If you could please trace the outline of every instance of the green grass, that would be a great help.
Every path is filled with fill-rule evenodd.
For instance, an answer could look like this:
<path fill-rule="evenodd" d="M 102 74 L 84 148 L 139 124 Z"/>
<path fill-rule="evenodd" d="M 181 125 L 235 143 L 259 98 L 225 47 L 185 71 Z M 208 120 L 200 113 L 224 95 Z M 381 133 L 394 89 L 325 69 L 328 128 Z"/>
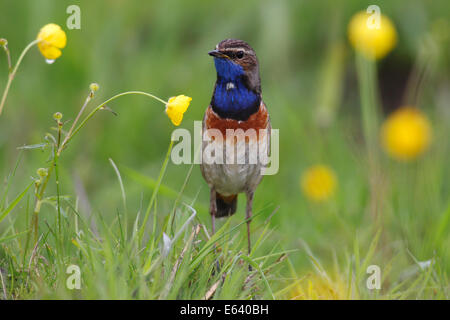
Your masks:
<path fill-rule="evenodd" d="M 445 92 L 449 92 L 448 36 L 440 26 L 448 22 L 448 2 L 436 1 L 426 7 L 420 0 L 408 3 L 380 1 L 382 12 L 393 19 L 400 37 L 396 48 L 363 83 L 358 83 L 358 73 L 364 72 L 346 41 L 346 25 L 353 13 L 366 7 L 356 0 L 337 7 L 333 1 L 308 2 L 292 1 L 240 2 L 239 10 L 228 3 L 166 1 L 132 4 L 81 1 L 82 30 L 67 31 L 68 43 L 61 57 L 52 65 L 45 64 L 36 47 L 27 53 L 12 84 L 0 122 L 0 297 L 10 299 L 197 299 L 283 299 L 292 297 L 297 286 L 305 286 L 311 274 L 345 283 L 339 297 L 370 299 L 449 299 L 450 221 L 449 117 Z M 193 131 L 193 120 L 201 120 L 211 96 L 215 75 L 212 61 L 206 54 L 218 41 L 231 36 L 248 40 L 255 48 L 260 61 L 264 99 L 271 113 L 272 127 L 280 129 L 280 172 L 264 178 L 256 193 L 252 226 L 253 251 L 247 256 L 244 197 L 239 198 L 237 214 L 218 223 L 218 233 L 210 237 L 209 191 L 197 166 L 175 165 L 166 159 L 172 126 L 159 103 L 142 96 L 128 95 L 107 104 L 118 116 L 100 110 L 81 127 L 56 159 L 54 146 L 58 146 L 58 127 L 51 116 L 58 111 L 63 113 L 62 138 L 73 124 L 91 82 L 99 82 L 101 89 L 94 95 L 80 121 L 105 100 L 126 90 L 143 90 L 164 98 L 183 93 L 194 98 L 181 126 Z M 377 159 L 375 168 L 369 164 L 365 140 L 370 134 L 372 103 L 378 107 L 379 123 L 385 118 L 380 101 L 367 93 L 374 88 L 373 78 L 382 79 L 387 64 L 389 77 L 402 72 L 398 60 L 408 66 L 406 76 L 417 63 L 422 68 L 419 52 L 427 48 L 420 39 L 435 40 L 436 55 L 426 56 L 431 71 L 421 86 L 421 98 L 417 106 L 429 117 L 433 127 L 433 144 L 423 156 L 408 164 L 389 159 L 374 142 Z M 1 3 L 0 36 L 8 39 L 13 63 L 45 22 L 65 25 L 67 1 L 28 1 Z M 335 196 L 324 204 L 311 203 L 300 191 L 299 180 L 304 169 L 321 162 L 333 168 L 339 181 Z M 366 268 L 373 264 L 381 268 L 382 290 L 368 290 Z M 78 265 L 81 273 L 81 290 L 69 290 L 66 285 L 68 266 Z M 42 183 L 36 188 L 37 168 L 53 168 L 41 197 Z M 0 90 L 7 84 L 7 61 L 0 52 Z M 34 232 L 33 217 L 40 196 L 38 232 Z M 402 91 L 393 83 L 386 93 L 394 102 L 393 93 Z"/>
<path fill-rule="evenodd" d="M 28 233 L 15 233 L 11 236 L 2 236 L 0 242 L 9 244 L 1 248 L 8 260 L 7 278 L 3 280 L 7 297 L 24 299 L 33 298 L 58 299 L 78 298 L 97 299 L 195 299 L 209 298 L 228 299 L 275 298 L 272 287 L 279 264 L 287 255 L 276 245 L 270 254 L 262 255 L 255 254 L 270 235 L 269 220 L 254 227 L 260 234 L 250 255 L 243 254 L 243 239 L 239 234 L 239 228 L 245 221 L 233 226 L 228 221 L 212 237 L 197 215 L 194 201 L 190 204 L 183 203 L 171 213 L 157 211 L 157 202 L 152 199 L 149 205 L 154 208 L 149 224 L 142 223 L 144 210 L 134 213 L 134 223 L 128 226 L 127 218 L 130 214 L 127 209 L 127 202 L 120 172 L 116 165 L 111 161 L 118 178 L 117 187 L 122 190 L 123 204 L 117 211 L 113 220 L 108 224 L 100 213 L 95 212 L 89 221 L 78 211 L 77 202 L 69 197 L 60 197 L 61 225 L 57 219 L 58 205 L 56 197 L 43 198 L 44 203 L 54 207 L 55 218 L 53 222 L 44 220 L 45 226 L 35 245 L 27 246 L 29 240 L 23 241 Z M 82 276 L 81 290 L 69 291 L 66 286 L 66 268 L 73 264 L 79 266 Z M 1 214 L 5 217 L 18 204 L 30 187 L 29 185 Z M 160 179 L 152 193 L 158 194 Z M 247 268 L 250 263 L 256 271 L 250 273 Z M 255 217 L 265 213 L 261 210 Z M 16 229 L 11 225 L 10 231 Z"/>

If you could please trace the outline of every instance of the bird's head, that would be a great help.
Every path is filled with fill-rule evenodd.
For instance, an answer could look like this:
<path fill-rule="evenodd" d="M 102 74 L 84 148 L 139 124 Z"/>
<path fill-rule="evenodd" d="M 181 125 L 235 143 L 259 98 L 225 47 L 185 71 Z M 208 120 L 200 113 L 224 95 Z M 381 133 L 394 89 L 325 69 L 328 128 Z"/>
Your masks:
<path fill-rule="evenodd" d="M 251 46 L 242 40 L 232 39 L 226 39 L 217 44 L 215 49 L 209 52 L 212 57 L 213 55 L 218 78 L 222 78 L 226 81 L 234 81 L 239 78 L 243 78 L 249 89 L 259 93 L 261 92 L 260 82 L 259 67 L 258 61 L 255 53 Z"/>

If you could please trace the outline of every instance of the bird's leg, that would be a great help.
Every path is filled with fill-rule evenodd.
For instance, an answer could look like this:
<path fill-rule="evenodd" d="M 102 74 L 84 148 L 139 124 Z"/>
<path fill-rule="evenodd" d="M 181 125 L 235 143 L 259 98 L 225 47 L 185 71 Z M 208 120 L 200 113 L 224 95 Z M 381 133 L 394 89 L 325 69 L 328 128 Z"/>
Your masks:
<path fill-rule="evenodd" d="M 215 231 L 215 218 L 217 211 L 216 196 L 216 192 L 213 187 L 212 189 L 211 187 L 210 196 L 210 210 L 212 226 L 212 235 L 214 235 Z"/>
<path fill-rule="evenodd" d="M 248 252 L 249 256 L 251 252 L 251 246 L 250 229 L 250 225 L 252 214 L 252 209 L 254 193 L 253 191 L 246 193 L 247 199 L 246 212 L 247 228 L 248 248 Z M 249 266 L 249 270 L 251 271 L 252 269 L 250 265 Z"/>
<path fill-rule="evenodd" d="M 215 217 L 217 212 L 216 193 L 215 189 L 213 188 L 211 188 L 210 197 L 210 211 L 211 217 L 212 231 L 212 235 L 216 234 L 215 233 Z M 216 268 L 217 272 L 220 272 L 220 267 L 218 259 L 216 261 Z M 214 251 L 215 255 L 217 253 L 216 248 L 216 244 L 214 244 Z"/>

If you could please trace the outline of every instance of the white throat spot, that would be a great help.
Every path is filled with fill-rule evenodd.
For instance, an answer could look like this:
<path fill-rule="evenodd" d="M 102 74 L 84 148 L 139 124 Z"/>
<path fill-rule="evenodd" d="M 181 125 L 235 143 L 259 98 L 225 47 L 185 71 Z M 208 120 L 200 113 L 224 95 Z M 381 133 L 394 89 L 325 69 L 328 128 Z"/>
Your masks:
<path fill-rule="evenodd" d="M 226 85 L 226 90 L 230 90 L 235 88 L 235 84 L 232 82 L 228 82 Z"/>

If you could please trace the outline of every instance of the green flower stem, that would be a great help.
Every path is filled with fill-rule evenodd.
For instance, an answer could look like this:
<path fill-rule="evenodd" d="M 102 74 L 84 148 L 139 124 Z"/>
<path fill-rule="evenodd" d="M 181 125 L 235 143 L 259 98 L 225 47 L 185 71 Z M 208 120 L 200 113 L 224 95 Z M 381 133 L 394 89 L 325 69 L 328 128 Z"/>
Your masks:
<path fill-rule="evenodd" d="M 35 240 L 35 244 L 37 243 L 38 239 L 38 219 L 41 207 L 43 197 L 52 172 L 54 167 L 53 162 L 52 164 L 48 170 L 47 175 L 41 185 L 37 188 L 36 192 L 36 196 L 35 207 L 33 212 L 32 223 L 32 227 L 34 231 Z"/>
<path fill-rule="evenodd" d="M 12 81 L 14 78 L 18 68 L 25 55 L 33 45 L 37 44 L 40 41 L 36 39 L 28 44 L 22 52 L 13 70 L 9 74 L 8 81 L 5 88 L 0 104 L 0 114 L 1 116 L 2 112 Z"/>
<path fill-rule="evenodd" d="M 34 236 L 34 240 L 35 238 L 34 244 L 36 244 L 38 240 L 38 218 L 41 206 L 41 199 L 37 198 L 36 201 L 35 207 L 32 219 L 32 225 Z"/>
<path fill-rule="evenodd" d="M 379 103 L 377 93 L 378 92 L 377 81 L 376 65 L 374 60 L 370 60 L 357 53 L 356 58 L 356 64 L 358 79 L 361 107 L 362 124 L 367 151 L 368 171 L 368 179 L 370 192 L 369 211 L 374 223 L 378 225 L 380 222 L 380 206 L 383 196 L 383 182 L 380 164 L 379 139 L 378 140 L 379 130 Z"/>
<path fill-rule="evenodd" d="M 61 147 L 64 146 L 66 144 L 72 133 L 76 125 L 76 124 L 84 111 L 86 107 L 92 98 L 93 97 L 93 93 L 94 92 L 90 91 L 82 107 L 76 117 L 69 131 L 65 137 L 62 143 L 61 144 L 59 140 L 58 143 L 56 155 L 57 156 L 59 156 L 63 148 Z"/>
<path fill-rule="evenodd" d="M 58 233 L 60 240 L 62 239 L 61 218 L 60 196 L 59 175 L 59 171 L 58 162 L 59 156 L 56 150 L 54 150 L 54 156 L 53 165 L 55 168 L 55 179 L 57 195 L 57 210 L 58 214 L 57 218 L 58 224 Z M 57 121 L 58 129 L 58 133 L 57 146 L 58 150 L 61 143 L 62 124 L 58 119 Z"/>
<path fill-rule="evenodd" d="M 139 231 L 139 241 L 141 241 L 143 236 L 146 224 L 152 207 L 156 198 L 161 182 L 166 170 L 174 142 L 175 141 L 171 139 L 168 150 L 166 154 L 166 156 L 159 174 L 157 182 L 152 194 L 149 204 L 146 210 L 142 225 Z"/>
<path fill-rule="evenodd" d="M 116 95 L 112 97 L 100 104 L 89 113 L 76 129 L 74 129 L 72 133 L 68 134 L 58 150 L 58 155 L 59 155 L 65 146 L 79 131 L 93 115 L 101 109 L 108 103 L 118 98 L 119 97 L 132 94 L 143 95 L 147 96 L 156 100 L 159 101 L 165 105 L 169 102 L 167 102 L 159 98 L 154 95 L 144 92 L 140 91 L 128 91 Z"/>
<path fill-rule="evenodd" d="M 3 44 L 3 48 L 7 57 L 8 69 L 8 73 L 11 73 L 12 71 L 12 66 L 10 52 L 8 47 L 6 43 L 4 46 Z"/>
<path fill-rule="evenodd" d="M 369 161 L 377 161 L 377 148 L 379 124 L 379 113 L 376 92 L 377 92 L 376 71 L 376 66 L 374 61 L 367 59 L 358 53 L 356 56 L 356 63 L 360 95 L 362 125 L 369 158 Z"/>

